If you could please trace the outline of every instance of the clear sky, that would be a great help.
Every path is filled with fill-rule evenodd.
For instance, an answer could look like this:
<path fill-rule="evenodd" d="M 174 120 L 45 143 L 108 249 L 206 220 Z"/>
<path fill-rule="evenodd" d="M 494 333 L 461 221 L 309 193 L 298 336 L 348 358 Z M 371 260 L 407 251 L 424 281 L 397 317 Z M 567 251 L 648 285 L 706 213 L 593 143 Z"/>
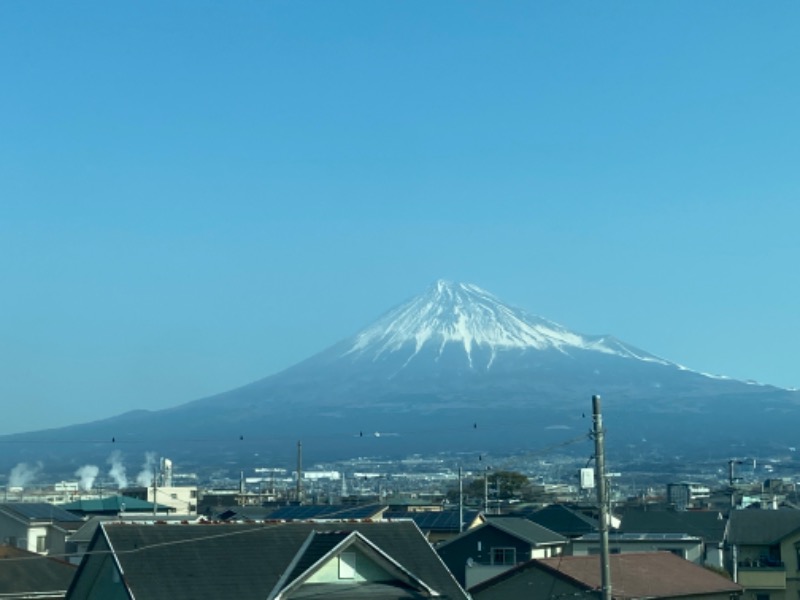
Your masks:
<path fill-rule="evenodd" d="M 800 388 L 800 3 L 793 1 L 550 2 L 336 1 L 47 2 L 6 0 L 0 4 L 0 391 L 0 433 L 71 424 L 136 408 L 156 409 L 207 396 L 270 375 L 354 333 L 439 278 L 475 283 L 510 303 L 586 334 L 609 334 L 693 369 Z"/>

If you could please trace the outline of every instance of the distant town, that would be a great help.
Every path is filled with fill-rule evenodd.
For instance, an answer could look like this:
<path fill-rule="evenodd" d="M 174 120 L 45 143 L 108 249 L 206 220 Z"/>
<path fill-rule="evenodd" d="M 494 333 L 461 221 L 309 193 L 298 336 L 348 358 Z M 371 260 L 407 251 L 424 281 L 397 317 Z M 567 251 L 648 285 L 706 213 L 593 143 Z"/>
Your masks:
<path fill-rule="evenodd" d="M 87 598 L 152 598 L 154 560 L 164 568 L 163 544 L 178 544 L 168 560 L 175 572 L 162 573 L 177 585 L 169 598 L 194 598 L 192 585 L 180 579 L 202 575 L 184 567 L 194 560 L 238 560 L 238 553 L 255 552 L 278 563 L 297 561 L 293 580 L 283 566 L 271 579 L 263 574 L 253 580 L 254 597 L 265 597 L 272 590 L 286 598 L 328 597 L 413 598 L 421 597 L 550 598 L 568 594 L 602 595 L 595 576 L 578 577 L 589 559 L 599 568 L 601 506 L 596 489 L 596 461 L 591 451 L 584 457 L 554 449 L 544 455 L 508 456 L 451 454 L 412 455 L 399 459 L 361 457 L 328 463 L 303 464 L 303 442 L 298 442 L 295 468 L 266 464 L 246 469 L 211 465 L 203 472 L 186 472 L 169 458 L 146 454 L 140 472 L 128 472 L 120 454 L 109 457 L 104 469 L 89 465 L 76 469 L 74 477 L 52 482 L 36 465 L 19 464 L 3 478 L 0 512 L 0 573 L 13 564 L 13 578 L 0 576 L 2 597 Z M 672 465 L 668 472 L 648 471 L 644 464 L 610 464 L 605 474 L 608 489 L 610 562 L 614 576 L 625 578 L 625 597 L 741 597 L 753 600 L 783 600 L 800 592 L 800 499 L 785 456 Z M 626 569 L 646 576 L 659 593 L 640 596 Z M 212 543 L 219 534 L 263 539 L 256 546 Z M 688 591 L 658 580 L 660 572 L 685 579 Z M 302 545 L 316 536 L 327 541 L 315 555 Z M 282 531 L 297 542 L 280 555 Z M 394 563 L 407 554 L 415 554 L 413 566 Z M 420 564 L 419 548 L 429 548 L 428 565 Z M 553 586 L 565 586 L 572 591 L 550 592 Z M 217 577 L 207 585 L 221 585 L 226 579 Z"/>

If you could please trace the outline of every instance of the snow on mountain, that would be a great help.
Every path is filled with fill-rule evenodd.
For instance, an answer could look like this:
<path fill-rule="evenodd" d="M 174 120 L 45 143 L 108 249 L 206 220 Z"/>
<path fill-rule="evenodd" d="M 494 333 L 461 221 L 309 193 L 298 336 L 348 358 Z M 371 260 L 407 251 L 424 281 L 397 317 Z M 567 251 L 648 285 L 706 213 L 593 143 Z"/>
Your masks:
<path fill-rule="evenodd" d="M 610 336 L 586 336 L 573 332 L 558 324 L 506 305 L 490 293 L 473 284 L 457 283 L 439 280 L 424 293 L 390 311 L 370 326 L 356 335 L 353 343 L 345 353 L 370 356 L 374 359 L 386 353 L 393 353 L 409 347 L 413 349 L 407 363 L 425 348 L 432 347 L 441 355 L 448 346 L 461 345 L 472 367 L 475 349 L 488 350 L 489 359 L 484 368 L 490 368 L 499 351 L 512 350 L 553 350 L 566 354 L 574 350 L 591 351 L 654 363 L 677 366 L 655 356 L 626 345 Z"/>

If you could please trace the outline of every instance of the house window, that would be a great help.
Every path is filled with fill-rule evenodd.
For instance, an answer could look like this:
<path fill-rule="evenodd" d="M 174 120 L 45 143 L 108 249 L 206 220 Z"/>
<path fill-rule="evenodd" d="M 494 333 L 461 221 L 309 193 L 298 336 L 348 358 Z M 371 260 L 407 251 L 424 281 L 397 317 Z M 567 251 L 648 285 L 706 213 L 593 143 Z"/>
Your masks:
<path fill-rule="evenodd" d="M 770 594 L 766 593 L 759 593 L 755 594 L 755 600 L 770 600 Z"/>
<path fill-rule="evenodd" d="M 498 548 L 493 547 L 491 550 L 491 565 L 508 565 L 512 566 L 516 564 L 516 549 L 512 547 L 510 548 L 506 548 L 502 547 Z"/>
<path fill-rule="evenodd" d="M 356 554 L 353 552 L 342 552 L 338 558 L 338 575 L 339 579 L 355 579 L 356 567 Z"/>
<path fill-rule="evenodd" d="M 37 536 L 36 541 L 36 553 L 42 553 L 46 552 L 46 536 Z"/>

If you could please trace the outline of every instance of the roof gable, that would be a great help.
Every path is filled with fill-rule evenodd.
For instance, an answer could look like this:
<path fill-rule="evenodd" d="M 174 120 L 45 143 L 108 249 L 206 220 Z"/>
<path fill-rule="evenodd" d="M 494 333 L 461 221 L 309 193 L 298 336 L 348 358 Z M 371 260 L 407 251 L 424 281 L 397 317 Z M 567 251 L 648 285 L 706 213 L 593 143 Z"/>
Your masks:
<path fill-rule="evenodd" d="M 440 594 L 372 543 L 357 530 L 347 534 L 340 532 L 331 532 L 325 533 L 313 532 L 298 555 L 300 559 L 295 565 L 292 574 L 284 586 L 280 581 L 267 600 L 279 600 L 292 597 L 294 592 L 312 580 L 323 568 L 340 558 L 343 552 L 357 550 L 360 556 L 365 557 L 381 572 L 387 575 L 392 586 L 400 585 L 422 593 L 426 596 L 439 596 Z M 330 549 L 319 557 L 322 548 Z M 384 577 L 382 583 L 386 583 L 388 578 Z"/>

